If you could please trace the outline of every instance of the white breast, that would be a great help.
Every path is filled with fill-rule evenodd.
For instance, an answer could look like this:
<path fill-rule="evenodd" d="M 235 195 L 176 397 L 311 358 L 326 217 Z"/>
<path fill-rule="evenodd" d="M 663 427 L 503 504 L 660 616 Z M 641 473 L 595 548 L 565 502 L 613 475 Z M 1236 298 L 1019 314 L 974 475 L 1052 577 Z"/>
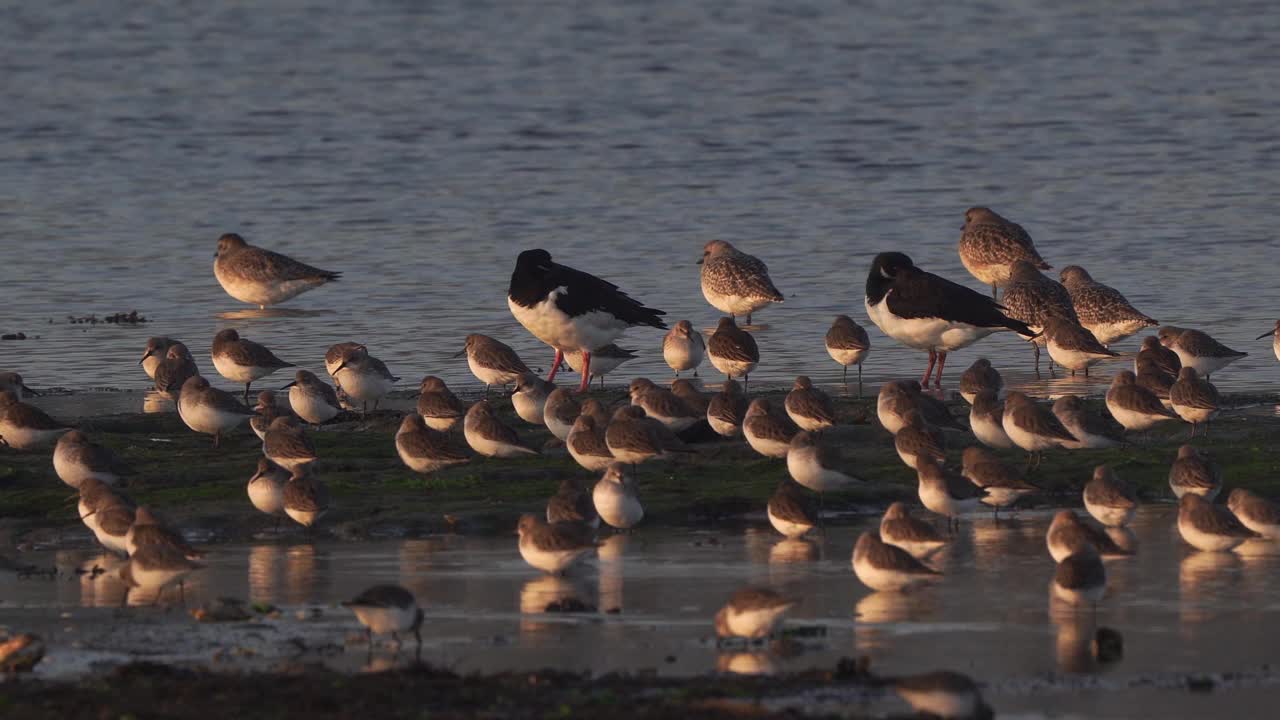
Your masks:
<path fill-rule="evenodd" d="M 547 298 L 532 307 L 524 307 L 508 298 L 508 305 L 514 317 L 539 340 L 567 352 L 573 351 L 592 350 L 611 343 L 626 329 L 627 325 L 614 316 L 603 311 L 593 311 L 571 318 L 556 306 L 555 299 L 564 292 L 564 288 L 557 288 L 548 294 Z"/>
<path fill-rule="evenodd" d="M 625 492 L 616 482 L 601 480 L 595 486 L 593 492 L 593 503 L 601 519 L 610 526 L 622 529 L 628 529 L 640 522 L 644 515 L 643 507 L 635 496 Z"/>

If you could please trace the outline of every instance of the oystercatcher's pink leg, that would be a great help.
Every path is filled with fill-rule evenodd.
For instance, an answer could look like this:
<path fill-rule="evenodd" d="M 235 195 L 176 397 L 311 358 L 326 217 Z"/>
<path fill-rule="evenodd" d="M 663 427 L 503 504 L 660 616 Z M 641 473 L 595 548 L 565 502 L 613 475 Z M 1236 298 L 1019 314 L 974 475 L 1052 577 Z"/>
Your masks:
<path fill-rule="evenodd" d="M 589 387 L 590 373 L 590 361 L 591 357 L 590 352 L 584 350 L 582 353 L 582 368 L 581 372 L 582 376 L 579 393 L 586 393 Z"/>
<path fill-rule="evenodd" d="M 935 363 L 938 354 L 933 350 L 929 350 L 929 363 L 921 382 L 923 388 L 927 388 L 929 384 L 930 379 Z"/>
<path fill-rule="evenodd" d="M 941 389 L 941 379 L 947 355 L 947 352 L 938 352 L 939 361 L 937 367 L 935 382 L 935 387 Z"/>
<path fill-rule="evenodd" d="M 547 379 L 548 382 L 553 382 L 563 360 L 563 352 L 558 348 L 556 348 L 552 368 Z"/>

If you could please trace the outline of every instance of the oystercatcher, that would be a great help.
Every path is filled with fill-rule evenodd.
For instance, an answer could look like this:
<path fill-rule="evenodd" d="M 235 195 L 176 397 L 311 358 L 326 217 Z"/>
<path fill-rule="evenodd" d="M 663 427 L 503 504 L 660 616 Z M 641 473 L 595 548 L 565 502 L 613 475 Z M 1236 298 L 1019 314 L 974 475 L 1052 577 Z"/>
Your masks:
<path fill-rule="evenodd" d="M 584 272 L 554 262 L 545 249 L 523 251 L 518 257 L 509 288 L 508 305 L 514 317 L 537 338 L 556 349 L 548 380 L 552 382 L 566 352 L 581 352 L 583 363 L 580 392 L 586 392 L 589 382 L 591 352 L 612 342 L 628 327 L 642 324 L 664 330 L 667 326 L 661 318 L 664 312 L 646 307 L 620 290 L 616 285 Z"/>

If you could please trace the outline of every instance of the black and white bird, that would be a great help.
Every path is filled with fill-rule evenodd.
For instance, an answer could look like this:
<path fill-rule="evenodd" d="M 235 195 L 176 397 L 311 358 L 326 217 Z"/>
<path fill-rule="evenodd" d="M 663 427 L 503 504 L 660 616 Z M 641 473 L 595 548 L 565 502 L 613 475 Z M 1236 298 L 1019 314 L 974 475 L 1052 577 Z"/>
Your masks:
<path fill-rule="evenodd" d="M 1025 323 L 1009 318 L 998 303 L 971 289 L 917 268 L 909 257 L 902 253 L 888 252 L 877 255 L 872 264 L 866 282 L 865 304 L 869 317 L 883 332 L 906 346 L 929 353 L 929 364 L 921 383 L 926 386 L 936 361 L 938 369 L 935 382 L 939 387 L 947 353 L 967 346 L 995 332 L 1011 330 L 1031 339 L 1037 335 Z"/>
<path fill-rule="evenodd" d="M 552 382 L 566 352 L 582 354 L 582 363 L 580 392 L 586 392 L 589 383 L 591 352 L 614 341 L 627 328 L 638 325 L 667 329 L 661 317 L 665 312 L 646 307 L 620 290 L 613 284 L 587 273 L 554 262 L 547 250 L 533 249 L 522 252 L 518 257 L 509 285 L 508 304 L 514 317 L 539 340 L 555 348 L 555 357 L 547 380 Z"/>

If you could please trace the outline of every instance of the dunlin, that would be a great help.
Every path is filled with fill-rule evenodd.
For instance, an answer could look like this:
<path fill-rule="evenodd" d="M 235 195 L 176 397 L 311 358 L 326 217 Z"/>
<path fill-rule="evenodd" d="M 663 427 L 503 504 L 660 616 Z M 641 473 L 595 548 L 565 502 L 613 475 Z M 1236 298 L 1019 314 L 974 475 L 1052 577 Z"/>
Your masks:
<path fill-rule="evenodd" d="M 978 393 L 987 390 L 998 396 L 1003 387 L 1002 377 L 987 358 L 979 358 L 962 374 L 960 382 L 960 394 L 968 403 L 973 404 Z"/>
<path fill-rule="evenodd" d="M 671 392 L 697 413 L 700 418 L 705 418 L 711 397 L 700 390 L 694 381 L 686 379 L 677 379 L 671 383 Z"/>
<path fill-rule="evenodd" d="M 1014 263 L 1019 260 L 1027 261 L 1040 270 L 1052 269 L 1039 254 L 1029 234 L 1019 225 L 1006 219 L 989 208 L 978 206 L 967 209 L 958 249 L 962 264 L 979 281 L 992 287 L 992 297 L 996 296 L 997 288 L 1009 283 Z"/>
<path fill-rule="evenodd" d="M 1183 494 L 1192 493 L 1200 495 L 1211 502 L 1216 498 L 1222 487 L 1221 472 L 1209 457 L 1190 445 L 1184 445 L 1179 448 L 1176 458 L 1171 467 L 1168 479 L 1169 485 L 1176 497 L 1181 498 Z"/>
<path fill-rule="evenodd" d="M 1038 467 L 1040 453 L 1048 449 L 1079 440 L 1067 430 L 1049 408 L 1044 407 L 1023 393 L 1014 391 L 1006 395 L 1002 420 L 1004 430 L 1014 444 L 1030 454 Z"/>
<path fill-rule="evenodd" d="M 870 351 L 870 339 L 865 329 L 846 315 L 838 315 L 825 335 L 825 346 L 829 354 L 842 368 L 842 382 L 847 384 L 847 367 L 855 364 L 858 368 L 859 395 L 861 395 L 862 379 L 862 364 Z"/>
<path fill-rule="evenodd" d="M 814 387 L 808 376 L 799 376 L 794 381 L 793 388 L 786 397 L 784 403 L 785 410 L 794 423 L 803 430 L 811 432 L 820 432 L 835 425 L 837 420 L 834 406 L 828 394 Z"/>
<path fill-rule="evenodd" d="M 175 341 L 167 337 L 157 336 L 148 338 L 143 354 L 138 363 L 144 370 L 149 378 L 154 379 L 157 368 L 166 356 L 168 349 Z M 0 387 L 3 387 L 2 379 L 0 379 Z"/>
<path fill-rule="evenodd" d="M 767 503 L 766 510 L 767 516 L 771 524 L 779 533 L 788 538 L 797 538 L 803 536 L 819 524 L 819 514 L 810 499 L 796 483 L 783 479 Z"/>
<path fill-rule="evenodd" d="M 547 250 L 533 249 L 520 253 L 509 284 L 508 305 L 515 319 L 541 341 L 556 349 L 548 381 L 553 381 L 565 353 L 581 353 L 582 360 L 580 392 L 586 392 L 589 383 L 591 355 L 594 350 L 614 342 L 626 328 L 640 325 L 666 329 L 662 316 L 665 312 L 646 307 L 623 292 L 615 285 L 592 275 L 554 262 Z"/>
<path fill-rule="evenodd" d="M 940 429 L 952 429 L 965 432 L 965 427 L 952 416 L 945 402 L 933 395 L 924 393 L 920 384 L 914 380 L 906 380 L 902 385 L 914 402 L 926 423 Z"/>
<path fill-rule="evenodd" d="M 375 412 L 380 401 L 400 378 L 393 375 L 385 363 L 379 359 L 368 354 L 367 349 L 362 345 L 344 350 L 341 360 L 332 373 L 336 384 L 350 399 L 361 403 L 362 410 L 367 413 L 371 401 Z"/>
<path fill-rule="evenodd" d="M 906 418 L 910 413 L 919 409 L 915 399 L 915 395 L 906 381 L 890 381 L 881 386 L 877 396 L 877 417 L 881 425 L 892 434 L 896 435 L 901 428 L 906 425 Z"/>
<path fill-rule="evenodd" d="M 1280 359 L 1280 320 L 1277 320 L 1273 329 L 1255 338 L 1259 340 L 1269 336 L 1273 336 L 1273 351 L 1277 358 Z"/>
<path fill-rule="evenodd" d="M 494 385 L 504 386 L 514 384 L 531 371 L 512 348 L 503 342 L 482 334 L 471 334 L 466 337 L 464 349 L 457 356 L 465 354 L 470 370 L 475 377 L 485 384 L 487 390 Z"/>
<path fill-rule="evenodd" d="M 70 430 L 57 439 L 53 455 L 53 466 L 56 473 L 63 482 L 74 488 L 79 488 L 81 483 L 88 477 L 110 485 L 117 485 L 122 477 L 130 472 L 129 466 L 123 462 L 115 452 L 90 440 L 88 436 L 78 430 Z"/>
<path fill-rule="evenodd" d="M 646 378 L 635 378 L 629 385 L 629 394 L 632 405 L 642 408 L 647 416 L 660 422 L 674 432 L 681 432 L 701 420 L 703 416 L 667 389 L 657 386 Z"/>
<path fill-rule="evenodd" d="M 855 575 L 863 584 L 876 591 L 903 592 L 938 579 L 940 574 L 924 564 L 904 549 L 883 542 L 877 530 L 862 533 L 856 542 L 852 557 L 852 565 Z"/>
<path fill-rule="evenodd" d="M 292 472 L 301 466 L 314 463 L 318 458 L 313 443 L 301 425 L 293 417 L 281 416 L 273 420 L 267 431 L 263 440 L 263 454 L 274 463 Z"/>
<path fill-rule="evenodd" d="M 288 471 L 273 463 L 265 457 L 260 457 L 256 470 L 249 480 L 246 488 L 251 504 L 262 513 L 278 516 L 284 513 L 284 488 L 291 475 Z"/>
<path fill-rule="evenodd" d="M 124 537 L 134 517 L 134 505 L 127 497 L 115 491 L 111 486 L 92 478 L 84 478 L 79 487 L 77 513 L 86 527 L 91 530 L 104 546 L 122 554 L 126 552 L 124 546 Z M 112 521 L 120 524 L 119 533 L 109 534 L 104 538 L 100 524 L 99 512 L 113 506 L 118 506 L 124 509 L 125 513 L 115 516 Z M 112 541 L 118 535 L 118 550 Z"/>
<path fill-rule="evenodd" d="M 428 375 L 424 377 L 420 385 L 420 392 L 417 402 L 417 411 L 429 428 L 439 431 L 447 431 L 453 428 L 465 415 L 466 408 L 458 398 L 452 393 L 443 380 L 435 376 Z"/>
<path fill-rule="evenodd" d="M 6 371 L 0 373 L 0 391 L 7 391 L 13 394 L 15 398 L 21 401 L 28 395 L 40 395 L 40 393 L 27 386 L 24 381 L 22 376 L 16 372 Z"/>
<path fill-rule="evenodd" d="M 582 523 L 559 523 L 547 524 L 534 515 L 526 514 L 520 518 L 517 531 L 519 537 L 518 548 L 523 559 L 534 568 L 550 574 L 562 574 L 596 549 L 596 543 L 591 538 L 591 529 Z"/>
<path fill-rule="evenodd" d="M 580 405 L 569 390 L 562 388 L 551 391 L 544 404 L 543 413 L 543 423 L 552 433 L 556 437 L 562 441 L 567 439 L 580 412 Z"/>
<path fill-rule="evenodd" d="M 285 414 L 278 405 L 275 392 L 270 390 L 263 390 L 258 393 L 257 404 L 252 408 L 255 413 L 249 420 L 250 427 L 260 440 L 265 440 L 265 435 L 272 421 Z"/>
<path fill-rule="evenodd" d="M 683 446 L 667 427 L 658 421 L 645 415 L 643 409 L 636 406 L 624 406 L 616 411 L 605 432 L 606 445 L 617 461 L 634 465 L 655 458 L 661 457 L 674 450 L 684 450 Z"/>
<path fill-rule="evenodd" d="M 1245 527 L 1269 540 L 1280 540 L 1280 506 L 1246 489 L 1236 487 L 1228 497 L 1228 508 Z"/>
<path fill-rule="evenodd" d="M 1156 395 L 1149 389 L 1137 384 L 1137 379 L 1132 372 L 1125 370 L 1113 376 L 1112 383 L 1105 396 L 1106 405 L 1110 415 L 1128 431 L 1145 431 L 1160 422 L 1177 419 L 1176 415 L 1165 408 Z"/>
<path fill-rule="evenodd" d="M 224 329 L 215 335 L 212 346 L 212 358 L 214 366 L 218 373 L 230 381 L 245 384 L 244 401 L 248 403 L 250 387 L 252 382 L 286 367 L 295 367 L 292 363 L 286 362 L 277 357 L 267 348 L 260 344 L 240 337 L 235 329 Z"/>
<path fill-rule="evenodd" d="M 678 378 L 680 372 L 692 370 L 697 377 L 697 369 L 703 360 L 705 353 L 705 341 L 701 333 L 694 328 L 689 320 L 681 320 L 674 325 L 664 337 L 662 347 L 664 360 L 675 372 Z"/>
<path fill-rule="evenodd" d="M 790 443 L 798 429 L 787 416 L 775 411 L 770 401 L 764 398 L 757 398 L 750 403 L 742 424 L 743 434 L 751 448 L 765 457 L 780 458 L 786 457 L 790 448 Z"/>
<path fill-rule="evenodd" d="M 741 434 L 743 424 L 749 405 L 749 401 L 736 381 L 729 379 L 723 384 L 720 392 L 711 398 L 707 410 L 707 419 L 709 424 L 716 433 L 724 437 L 735 437 Z"/>
<path fill-rule="evenodd" d="M 219 447 L 222 435 L 236 428 L 255 413 L 241 403 L 235 395 L 211 386 L 205 378 L 197 375 L 189 378 L 184 382 L 177 401 L 179 414 L 184 423 L 193 431 L 214 436 L 214 448 Z"/>
<path fill-rule="evenodd" d="M 466 446 L 457 441 L 456 437 L 445 432 L 429 428 L 421 415 L 411 413 L 403 418 L 395 437 L 395 446 L 398 454 L 404 464 L 415 472 L 425 474 L 433 473 L 448 466 L 467 463 L 470 459 Z"/>
<path fill-rule="evenodd" d="M 181 592 L 182 584 L 187 575 L 205 566 L 187 557 L 182 550 L 167 544 L 152 544 L 139 547 L 137 552 L 130 555 L 128 562 L 121 568 L 120 577 L 130 589 L 137 588 L 156 593 L 155 602 L 159 602 L 160 596 L 166 588 L 178 583 Z"/>
<path fill-rule="evenodd" d="M 1094 609 L 1105 593 L 1107 582 L 1106 569 L 1099 554 L 1092 545 L 1086 544 L 1081 549 L 1065 558 L 1057 564 L 1053 581 L 1053 592 L 1056 597 L 1073 606 L 1091 605 Z"/>
<path fill-rule="evenodd" d="M 714 617 L 714 625 L 717 636 L 721 638 L 734 638 L 759 639 L 774 636 L 787 614 L 797 603 L 768 588 L 748 587 L 736 591 Z"/>
<path fill-rule="evenodd" d="M 1061 562 L 1071 555 L 1092 550 L 1102 556 L 1128 556 L 1134 553 L 1117 545 L 1107 533 L 1083 522 L 1072 510 L 1061 510 L 1055 514 L 1046 533 L 1046 545 L 1051 556 L 1055 562 Z"/>
<path fill-rule="evenodd" d="M 180 342 L 174 342 L 167 350 L 162 361 L 157 366 L 153 377 L 155 389 L 159 392 L 175 400 L 188 379 L 199 375 L 199 370 L 188 348 Z"/>
<path fill-rule="evenodd" d="M 1177 354 L 1182 366 L 1192 368 L 1207 379 L 1213 373 L 1249 354 L 1230 349 L 1202 331 L 1171 326 L 1162 326 L 1158 332 L 1160 343 Z"/>
<path fill-rule="evenodd" d="M 1231 550 L 1256 535 L 1239 521 L 1227 508 L 1215 505 L 1199 495 L 1192 493 L 1186 493 L 1179 500 L 1179 508 L 1177 526 L 1182 539 L 1196 549 L 1208 552 L 1222 552 Z"/>
<path fill-rule="evenodd" d="M 332 377 L 334 377 L 338 368 L 342 365 L 345 354 L 349 351 L 367 351 L 366 346 L 362 343 L 352 342 L 348 341 L 334 344 L 329 347 L 326 351 L 324 359 L 326 372 Z"/>
<path fill-rule="evenodd" d="M 994 715 L 984 701 L 979 689 L 972 679 L 959 673 L 948 671 L 937 671 L 924 674 L 899 678 L 892 681 L 893 690 L 919 714 L 926 717 L 963 719 L 990 717 Z"/>
<path fill-rule="evenodd" d="M 927 557 L 941 548 L 948 542 L 947 538 L 931 524 L 912 516 L 906 504 L 899 501 L 891 504 L 886 510 L 880 521 L 880 536 L 884 543 L 896 546 L 919 558 Z"/>
<path fill-rule="evenodd" d="M 314 425 L 319 425 L 336 417 L 342 410 L 335 389 L 307 370 L 298 370 L 295 374 L 295 380 L 284 387 L 289 389 L 288 399 L 294 413 L 303 420 Z"/>
<path fill-rule="evenodd" d="M 12 391 L 0 389 L 0 443 L 18 450 L 36 449 L 53 444 L 60 436 L 70 430 L 53 419 L 38 407 L 20 401 Z"/>
<path fill-rule="evenodd" d="M 994 332 L 1011 330 L 1031 339 L 1035 334 L 1027 325 L 1004 314 L 1002 306 L 972 290 L 917 268 L 909 257 L 901 253 L 889 252 L 876 255 L 866 281 L 865 304 L 869 318 L 886 334 L 906 346 L 929 353 L 929 364 L 920 384 L 927 386 L 936 361 L 937 369 L 935 384 L 940 387 L 947 353 L 966 347 Z"/>
<path fill-rule="evenodd" d="M 1043 336 L 1052 359 L 1059 365 L 1071 371 L 1073 377 L 1077 371 L 1083 371 L 1088 378 L 1089 367 L 1103 360 L 1119 355 L 1100 343 L 1090 332 L 1074 320 L 1057 316 L 1051 316 L 1045 319 Z"/>
<path fill-rule="evenodd" d="M 469 407 L 464 420 L 464 437 L 474 451 L 487 457 L 504 458 L 513 458 L 540 454 L 521 442 L 517 433 L 498 418 L 487 400 L 481 400 Z"/>
<path fill-rule="evenodd" d="M 1144 328 L 1158 326 L 1159 322 L 1134 308 L 1122 294 L 1113 288 L 1093 280 L 1089 273 L 1079 266 L 1072 265 L 1063 268 L 1060 274 L 1061 281 L 1069 293 L 1078 321 L 1095 336 L 1100 343 L 1107 346 L 1132 335 Z"/>
<path fill-rule="evenodd" d="M 560 522 L 575 522 L 582 523 L 594 528 L 599 526 L 600 518 L 591 494 L 574 478 L 563 478 L 560 483 L 556 492 L 548 501 L 546 509 L 547 522 L 552 524 Z"/>
<path fill-rule="evenodd" d="M 1070 296 L 1065 287 L 1041 273 L 1035 266 L 1023 259 L 1013 262 L 1010 278 L 1000 302 L 1009 317 L 1026 323 L 1033 331 L 1040 333 L 1044 330 L 1050 317 L 1061 317 L 1075 324 L 1077 320 Z M 1045 334 L 1029 339 L 1033 344 L 1036 371 L 1039 371 L 1040 347 L 1045 345 L 1048 339 Z"/>
<path fill-rule="evenodd" d="M 598 472 L 605 470 L 615 459 L 606 442 L 605 430 L 598 425 L 594 417 L 583 414 L 576 419 L 566 440 L 566 447 L 572 458 L 587 471 Z"/>
<path fill-rule="evenodd" d="M 400 586 L 387 584 L 370 587 L 351 600 L 342 602 L 342 606 L 351 610 L 365 629 L 370 652 L 372 652 L 372 634 L 391 634 L 399 650 L 399 634 L 412 631 L 417 643 L 417 651 L 420 656 L 422 640 L 420 631 L 424 615 L 412 593 Z"/>
<path fill-rule="evenodd" d="M 795 482 L 823 496 L 828 492 L 839 490 L 855 482 L 864 482 L 861 478 L 850 475 L 840 470 L 839 456 L 831 447 L 823 442 L 821 438 L 806 431 L 798 431 L 790 438 L 786 455 L 788 473 Z"/>
<path fill-rule="evenodd" d="M 1135 360 L 1136 384 L 1147 389 L 1166 407 L 1171 407 L 1169 393 L 1176 379 L 1176 375 L 1170 376 L 1158 368 L 1152 358 L 1139 355 Z"/>
<path fill-rule="evenodd" d="M 992 390 L 984 390 L 975 395 L 970 412 L 970 426 L 976 438 L 989 447 L 1000 449 L 1009 449 L 1015 446 L 1005 431 L 1003 425 L 1004 404 Z"/>
<path fill-rule="evenodd" d="M 906 423 L 894 437 L 894 445 L 899 456 L 907 467 L 916 469 L 925 464 L 937 465 L 945 462 L 945 442 L 941 431 L 928 425 L 918 411 L 908 413 Z"/>
<path fill-rule="evenodd" d="M 263 309 L 268 305 L 281 303 L 317 286 L 339 279 L 342 273 L 322 270 L 277 253 L 250 245 L 239 234 L 227 233 L 219 238 L 215 255 L 214 274 L 221 287 L 233 298 L 245 303 L 257 305 Z"/>
<path fill-rule="evenodd" d="M 755 368 L 760 359 L 759 349 L 753 336 L 736 325 L 733 318 L 721 317 L 716 330 L 707 342 L 707 354 L 713 366 L 729 378 L 742 378 L 745 384 L 751 371 Z"/>
<path fill-rule="evenodd" d="M 986 490 L 986 495 L 981 502 L 997 510 L 1012 506 L 1022 498 L 1038 491 L 1037 487 L 1027 482 L 1022 475 L 1004 463 L 993 453 L 981 447 L 972 446 L 965 449 L 962 454 L 962 475 L 975 485 Z"/>
<path fill-rule="evenodd" d="M 162 544 L 179 551 L 189 559 L 199 559 L 205 554 L 191 546 L 181 534 L 164 524 L 145 506 L 138 506 L 135 510 L 134 520 L 125 537 L 126 550 L 130 556 L 135 555 L 141 546 Z"/>
<path fill-rule="evenodd" d="M 1161 344 L 1159 337 L 1152 335 L 1143 338 L 1140 349 L 1135 358 L 1135 373 L 1141 371 L 1137 364 L 1142 358 L 1147 358 L 1154 368 L 1175 379 L 1182 365 L 1178 354 Z"/>
<path fill-rule="evenodd" d="M 784 299 L 771 280 L 764 262 L 753 256 L 738 250 L 727 241 L 713 240 L 704 245 L 702 258 L 698 262 L 701 266 L 701 289 L 708 303 L 720 311 L 734 317 L 745 316 L 747 325 L 751 325 L 752 313 L 772 303 L 782 303 Z"/>
<path fill-rule="evenodd" d="M 527 423 L 540 426 L 544 424 L 544 410 L 548 395 L 556 389 L 555 385 L 544 380 L 532 373 L 527 373 L 518 379 L 515 390 L 511 396 L 513 407 L 517 415 Z"/>
<path fill-rule="evenodd" d="M 613 528 L 626 530 L 632 528 L 644 518 L 644 510 L 636 494 L 635 482 L 628 467 L 616 461 L 607 468 L 602 478 L 595 484 L 592 494 L 592 499 L 597 513 L 604 522 Z"/>
<path fill-rule="evenodd" d="M 322 481 L 315 476 L 314 468 L 310 463 L 294 469 L 284 488 L 283 503 L 285 513 L 296 522 L 310 529 L 330 509 L 330 500 L 328 490 Z"/>
<path fill-rule="evenodd" d="M 926 509 L 948 518 L 951 525 L 958 525 L 962 514 L 974 511 L 988 496 L 988 491 L 963 476 L 934 464 L 922 463 L 917 470 L 918 488 L 918 496 Z"/>
<path fill-rule="evenodd" d="M 1076 395 L 1068 394 L 1057 399 L 1052 406 L 1053 413 L 1063 425 L 1077 440 L 1063 443 L 1062 447 L 1069 449 L 1098 449 L 1116 446 L 1122 441 L 1121 428 L 1108 418 L 1088 410 L 1083 400 Z"/>
<path fill-rule="evenodd" d="M 590 367 L 588 381 L 596 379 L 600 380 L 599 388 L 603 389 L 605 376 L 617 369 L 620 365 L 637 357 L 635 352 L 611 343 L 591 351 L 590 356 Z M 582 355 L 576 353 L 567 353 L 564 362 L 572 371 L 582 374 Z"/>
<path fill-rule="evenodd" d="M 1192 367 L 1184 367 L 1179 371 L 1178 380 L 1170 387 L 1170 399 L 1173 411 L 1181 418 L 1192 425 L 1190 437 L 1195 438 L 1197 425 L 1204 424 L 1207 436 L 1209 422 L 1220 410 L 1220 398 L 1216 387 L 1207 380 L 1199 377 L 1197 371 Z"/>
<path fill-rule="evenodd" d="M 1083 500 L 1086 511 L 1106 527 L 1121 527 L 1127 525 L 1132 519 L 1137 510 L 1138 500 L 1136 492 L 1130 485 L 1120 480 L 1108 465 L 1100 465 L 1094 468 L 1092 479 L 1083 487 Z"/>

